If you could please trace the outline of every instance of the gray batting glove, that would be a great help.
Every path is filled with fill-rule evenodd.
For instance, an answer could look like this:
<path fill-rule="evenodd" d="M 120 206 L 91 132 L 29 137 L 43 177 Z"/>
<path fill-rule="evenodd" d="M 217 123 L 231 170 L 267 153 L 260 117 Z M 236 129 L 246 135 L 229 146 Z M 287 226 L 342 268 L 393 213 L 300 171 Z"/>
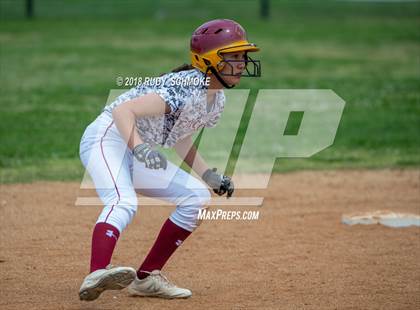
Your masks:
<path fill-rule="evenodd" d="M 146 168 L 153 169 L 158 169 L 162 168 L 162 169 L 166 170 L 167 166 L 167 161 L 164 155 L 157 151 L 152 149 L 149 143 L 143 143 L 138 145 L 132 150 L 133 154 L 138 161 L 144 163 Z"/>
<path fill-rule="evenodd" d="M 234 191 L 234 185 L 230 177 L 222 175 L 216 173 L 217 169 L 213 168 L 214 169 L 209 169 L 205 171 L 202 177 L 202 178 L 213 190 L 217 195 L 221 196 L 227 193 L 227 198 L 231 197 Z"/>

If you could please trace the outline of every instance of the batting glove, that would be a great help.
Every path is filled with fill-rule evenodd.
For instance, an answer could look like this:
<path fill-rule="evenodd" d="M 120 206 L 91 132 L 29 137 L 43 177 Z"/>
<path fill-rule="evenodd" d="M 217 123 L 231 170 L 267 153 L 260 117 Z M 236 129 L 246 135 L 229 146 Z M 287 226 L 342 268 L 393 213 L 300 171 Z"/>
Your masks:
<path fill-rule="evenodd" d="M 234 185 L 230 177 L 222 175 L 216 173 L 217 169 L 213 168 L 214 169 L 210 169 L 206 170 L 202 177 L 202 178 L 217 195 L 221 196 L 227 193 L 227 198 L 231 197 L 234 191 Z"/>
<path fill-rule="evenodd" d="M 145 164 L 145 167 L 151 169 L 159 169 L 161 168 L 165 170 L 167 167 L 167 161 L 164 155 L 163 155 L 157 151 L 152 149 L 151 148 L 150 144 L 146 143 L 143 143 L 138 145 L 132 150 L 133 154 L 138 161 Z"/>

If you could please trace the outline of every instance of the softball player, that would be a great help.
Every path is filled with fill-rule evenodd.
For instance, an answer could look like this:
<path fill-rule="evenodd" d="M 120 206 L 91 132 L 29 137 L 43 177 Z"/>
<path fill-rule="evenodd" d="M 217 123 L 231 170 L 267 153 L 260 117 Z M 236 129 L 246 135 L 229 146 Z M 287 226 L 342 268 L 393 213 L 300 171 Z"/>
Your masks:
<path fill-rule="evenodd" d="M 211 196 L 206 184 L 217 194 L 231 196 L 235 188 L 229 177 L 217 173 L 215 169 L 210 169 L 194 147 L 191 136 L 201 128 L 215 126 L 223 110 L 225 99 L 223 88 L 231 88 L 239 83 L 241 76 L 260 76 L 260 63 L 251 59 L 247 53 L 259 51 L 256 45 L 248 42 L 245 30 L 233 20 L 220 19 L 207 22 L 196 29 L 191 37 L 191 65 L 184 65 L 160 77 L 159 83 L 142 84 L 121 95 L 98 116 L 86 129 L 80 142 L 80 156 L 94 183 L 98 194 L 104 205 L 93 231 L 91 252 L 90 271 L 82 283 L 79 293 L 80 300 L 94 300 L 105 290 L 121 289 L 128 286 L 130 295 L 153 296 L 168 298 L 186 298 L 191 296 L 191 291 L 171 284 L 161 273 L 162 268 L 177 248 L 198 226 L 197 216 L 201 208 L 205 208 Z M 163 225 L 152 248 L 137 271 L 130 267 L 113 267 L 109 265 L 116 242 L 137 211 L 137 201 L 136 192 L 146 196 L 164 199 L 176 205 L 175 209 Z M 155 147 L 174 148 L 179 156 L 199 175 L 204 183 L 170 162 Z M 196 83 L 208 77 L 210 83 Z"/>

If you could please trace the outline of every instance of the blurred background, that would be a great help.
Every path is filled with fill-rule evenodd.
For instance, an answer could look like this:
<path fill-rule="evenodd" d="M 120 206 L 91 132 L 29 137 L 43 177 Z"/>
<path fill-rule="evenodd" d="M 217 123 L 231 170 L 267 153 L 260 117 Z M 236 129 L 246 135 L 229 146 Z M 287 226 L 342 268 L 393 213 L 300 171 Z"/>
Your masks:
<path fill-rule="evenodd" d="M 384 168 L 420 167 L 420 1 L 326 1 L 238 0 L 223 1 L 181 0 L 143 0 L 0 0 L 0 183 L 40 180 L 80 180 L 84 172 L 78 158 L 79 141 L 86 126 L 99 114 L 107 99 L 110 89 L 116 88 L 115 77 L 156 76 L 189 61 L 189 39 L 193 30 L 208 19 L 227 18 L 236 20 L 246 28 L 250 41 L 258 44 L 262 49 L 258 56 L 262 63 L 262 77 L 258 79 L 243 79 L 239 88 L 251 89 L 251 96 L 244 113 L 236 141 L 236 149 L 239 148 L 258 89 L 267 88 L 292 89 L 331 89 L 347 102 L 334 145 L 309 159 L 278 159 L 274 170 L 283 172 L 305 169 Z"/>

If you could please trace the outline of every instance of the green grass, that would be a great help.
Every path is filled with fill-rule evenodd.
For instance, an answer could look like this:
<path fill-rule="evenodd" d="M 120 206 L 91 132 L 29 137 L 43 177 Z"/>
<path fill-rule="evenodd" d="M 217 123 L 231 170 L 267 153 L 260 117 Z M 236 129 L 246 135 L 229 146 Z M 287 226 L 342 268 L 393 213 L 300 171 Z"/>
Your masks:
<path fill-rule="evenodd" d="M 116 88 L 114 79 L 118 76 L 149 76 L 158 75 L 188 60 L 189 34 L 203 20 L 219 16 L 218 1 L 212 2 L 161 2 L 164 13 L 159 13 L 158 6 L 137 6 L 129 1 L 112 11 L 114 2 L 108 0 L 101 10 L 85 10 L 83 1 L 62 1 L 66 9 L 60 10 L 45 0 L 39 2 L 36 19 L 31 21 L 22 19 L 16 6 L 10 1 L 0 1 L 0 168 L 0 182 L 30 181 L 40 179 L 65 180 L 79 180 L 83 172 L 78 156 L 79 141 L 85 127 L 101 110 L 106 101 L 109 89 Z M 420 163 L 420 3 L 377 3 L 330 1 L 319 2 L 287 1 L 272 1 L 272 18 L 267 21 L 259 20 L 255 2 L 245 0 L 244 10 L 238 10 L 238 1 L 224 2 L 224 16 L 239 20 L 248 30 L 248 37 L 263 48 L 258 57 L 262 60 L 263 76 L 259 79 L 243 79 L 240 88 L 251 88 L 253 97 L 260 88 L 302 89 L 317 88 L 332 89 L 347 102 L 334 145 L 309 159 L 278 159 L 275 171 L 289 171 L 299 169 L 418 167 Z M 243 122 L 236 141 L 241 141 L 245 126 Z M 247 119 L 252 110 L 252 99 L 243 120 Z"/>

